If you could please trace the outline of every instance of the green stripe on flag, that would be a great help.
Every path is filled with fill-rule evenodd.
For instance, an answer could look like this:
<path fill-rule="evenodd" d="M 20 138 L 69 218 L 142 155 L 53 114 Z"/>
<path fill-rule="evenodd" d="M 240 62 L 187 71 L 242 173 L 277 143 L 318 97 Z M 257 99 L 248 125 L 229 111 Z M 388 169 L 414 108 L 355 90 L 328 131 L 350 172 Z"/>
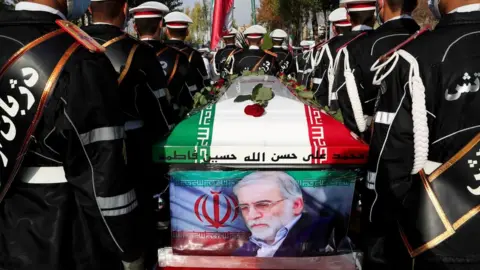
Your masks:
<path fill-rule="evenodd" d="M 177 171 L 170 173 L 173 183 L 178 186 L 197 187 L 233 187 L 240 179 L 255 171 L 189 171 L 187 172 Z M 298 182 L 301 187 L 313 187 L 336 186 L 348 186 L 356 182 L 357 176 L 357 172 L 353 171 L 327 170 L 323 170 L 321 171 L 285 171 L 290 175 Z"/>
<path fill-rule="evenodd" d="M 153 146 L 152 155 L 153 153 L 153 162 L 158 163 L 198 163 L 203 162 L 204 157 L 209 156 L 212 137 L 215 112 L 215 105 L 209 105 L 209 106 L 197 113 L 179 123 L 167 139 L 158 143 Z M 178 156 L 184 156 L 185 158 L 173 160 L 169 160 L 168 157 L 175 157 Z"/>

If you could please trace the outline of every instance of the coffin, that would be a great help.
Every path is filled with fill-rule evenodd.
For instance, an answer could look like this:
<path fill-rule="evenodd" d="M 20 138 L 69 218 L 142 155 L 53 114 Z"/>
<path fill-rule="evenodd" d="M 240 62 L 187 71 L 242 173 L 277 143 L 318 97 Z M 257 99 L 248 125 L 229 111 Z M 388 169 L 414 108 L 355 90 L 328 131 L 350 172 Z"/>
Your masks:
<path fill-rule="evenodd" d="M 358 258 L 354 242 L 347 233 L 351 222 L 355 183 L 363 174 L 362 168 L 367 163 L 368 146 L 349 132 L 345 126 L 320 109 L 307 105 L 277 78 L 272 76 L 248 76 L 235 79 L 216 103 L 207 106 L 179 123 L 168 138 L 154 146 L 153 158 L 156 163 L 169 165 L 172 240 L 171 248 L 159 250 L 160 265 L 180 267 L 194 267 L 180 264 L 208 258 L 212 268 L 229 268 L 215 266 L 216 263 L 225 266 L 225 260 L 233 260 L 232 268 L 241 268 L 239 262 L 256 265 L 271 265 L 273 269 L 289 269 L 285 268 L 274 268 L 276 258 L 277 266 L 302 263 L 296 260 L 311 258 L 301 264 L 310 269 L 324 268 L 326 264 L 340 262 L 354 268 Z M 269 101 L 264 114 L 259 117 L 248 116 L 243 109 L 253 101 L 235 102 L 237 97 L 250 94 L 258 83 L 273 90 L 274 98 Z M 344 265 L 338 269 L 347 269 Z"/>

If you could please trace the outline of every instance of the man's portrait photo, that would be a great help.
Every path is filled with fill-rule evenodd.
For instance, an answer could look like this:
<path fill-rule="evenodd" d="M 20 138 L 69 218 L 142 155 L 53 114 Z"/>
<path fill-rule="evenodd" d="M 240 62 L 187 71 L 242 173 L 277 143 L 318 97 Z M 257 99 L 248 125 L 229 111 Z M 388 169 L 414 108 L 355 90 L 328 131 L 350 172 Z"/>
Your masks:
<path fill-rule="evenodd" d="M 294 178 L 285 172 L 277 171 L 259 171 L 247 175 L 232 188 L 238 202 L 238 209 L 251 235 L 247 242 L 231 255 L 236 256 L 271 257 L 293 257 L 312 256 L 332 250 L 335 240 L 335 231 L 334 227 L 338 222 L 333 221 L 335 215 L 327 216 L 314 216 L 306 211 L 304 195 L 300 186 Z"/>

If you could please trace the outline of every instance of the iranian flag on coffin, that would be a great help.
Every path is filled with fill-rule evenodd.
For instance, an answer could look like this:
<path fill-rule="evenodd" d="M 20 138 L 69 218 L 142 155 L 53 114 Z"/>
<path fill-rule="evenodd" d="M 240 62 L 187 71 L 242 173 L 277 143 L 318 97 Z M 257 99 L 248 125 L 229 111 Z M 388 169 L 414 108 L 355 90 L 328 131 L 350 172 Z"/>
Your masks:
<path fill-rule="evenodd" d="M 153 160 L 157 162 L 178 163 L 260 164 L 365 164 L 367 160 L 368 146 L 360 140 L 352 136 L 345 126 L 324 112 L 306 105 L 297 99 L 275 76 L 248 76 L 237 78 L 216 104 L 210 105 L 199 112 L 181 122 L 174 130 L 167 140 L 154 146 Z M 275 96 L 268 104 L 264 115 L 260 117 L 252 117 L 244 113 L 245 106 L 254 103 L 250 101 L 240 102 L 233 102 L 237 96 L 251 94 L 253 88 L 260 83 L 265 87 L 272 88 Z"/>

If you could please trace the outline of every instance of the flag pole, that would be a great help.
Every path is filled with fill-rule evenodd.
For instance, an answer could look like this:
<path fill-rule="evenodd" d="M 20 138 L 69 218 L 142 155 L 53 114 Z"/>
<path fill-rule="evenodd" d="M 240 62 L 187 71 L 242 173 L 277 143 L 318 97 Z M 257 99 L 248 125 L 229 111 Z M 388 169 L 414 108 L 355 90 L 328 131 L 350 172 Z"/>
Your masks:
<path fill-rule="evenodd" d="M 254 25 L 258 24 L 256 22 L 256 2 L 255 0 L 251 0 L 252 17 L 252 19 Z"/>

